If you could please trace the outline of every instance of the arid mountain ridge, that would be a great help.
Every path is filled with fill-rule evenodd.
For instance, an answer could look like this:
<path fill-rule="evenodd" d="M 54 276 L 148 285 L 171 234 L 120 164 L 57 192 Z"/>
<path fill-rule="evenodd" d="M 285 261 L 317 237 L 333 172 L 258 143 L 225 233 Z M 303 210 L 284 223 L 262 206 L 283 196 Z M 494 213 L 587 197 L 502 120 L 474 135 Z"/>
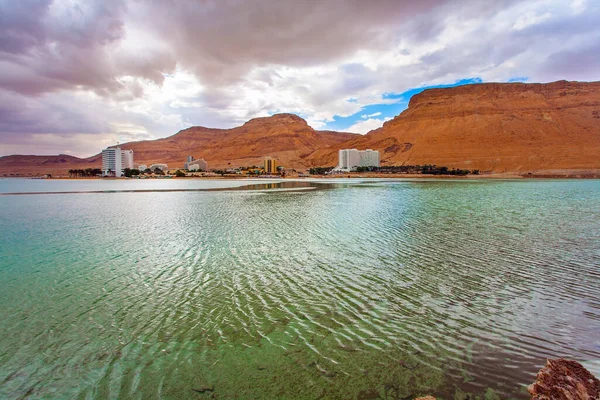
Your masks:
<path fill-rule="evenodd" d="M 382 165 L 418 165 L 429 164 L 499 173 L 528 173 L 566 175 L 576 172 L 600 173 L 600 82 L 577 82 L 560 81 L 546 84 L 502 83 L 475 84 L 441 89 L 428 89 L 412 97 L 406 110 L 379 128 L 364 135 L 314 130 L 301 118 L 292 114 L 281 114 L 251 120 L 233 129 L 189 128 L 163 139 L 122 144 L 121 148 L 134 150 L 136 163 L 168 163 L 171 168 L 181 168 L 187 154 L 207 160 L 211 168 L 219 168 L 258 165 L 265 156 L 271 156 L 287 167 L 303 169 L 313 166 L 333 166 L 337 164 L 337 150 L 343 148 L 369 148 L 380 151 Z M 51 174 L 55 175 L 66 174 L 67 170 L 100 167 L 101 155 L 83 159 L 66 155 L 54 156 L 8 156 L 0 158 L 0 175 L 18 174 L 27 175 Z"/>

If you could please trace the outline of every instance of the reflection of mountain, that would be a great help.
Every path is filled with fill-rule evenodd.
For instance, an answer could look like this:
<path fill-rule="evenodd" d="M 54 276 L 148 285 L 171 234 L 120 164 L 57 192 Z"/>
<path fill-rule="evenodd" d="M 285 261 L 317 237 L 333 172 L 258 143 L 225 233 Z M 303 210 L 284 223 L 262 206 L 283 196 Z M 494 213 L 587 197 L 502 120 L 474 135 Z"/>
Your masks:
<path fill-rule="evenodd" d="M 560 81 L 548 84 L 496 83 L 469 85 L 451 88 L 425 90 L 411 99 L 408 109 L 392 120 L 364 136 L 327 131 L 315 131 L 300 117 L 290 114 L 280 114 L 269 117 L 252 119 L 239 127 L 228 129 L 192 127 L 167 138 L 122 144 L 122 148 L 134 150 L 136 163 L 168 163 L 171 168 L 182 168 L 186 155 L 204 158 L 211 168 L 262 165 L 263 156 L 273 156 L 282 166 L 301 169 L 313 166 L 333 166 L 337 164 L 337 151 L 341 148 L 375 149 L 381 152 L 382 165 L 421 165 L 426 164 L 498 172 L 551 172 L 563 174 L 575 171 L 600 171 L 600 82 L 572 82 Z M 100 155 L 84 159 L 64 155 L 54 156 L 9 156 L 0 158 L 0 174 L 66 174 L 68 170 L 100 167 Z"/>

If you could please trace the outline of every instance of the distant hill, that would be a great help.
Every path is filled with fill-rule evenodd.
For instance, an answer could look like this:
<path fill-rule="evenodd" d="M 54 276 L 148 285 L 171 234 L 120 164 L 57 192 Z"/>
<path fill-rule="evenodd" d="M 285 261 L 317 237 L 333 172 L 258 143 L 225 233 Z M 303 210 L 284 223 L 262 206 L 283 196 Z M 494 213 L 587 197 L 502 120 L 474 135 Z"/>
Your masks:
<path fill-rule="evenodd" d="M 287 167 L 305 168 L 310 162 L 305 158 L 316 150 L 336 145 L 360 135 L 330 131 L 317 131 L 310 127 L 304 119 L 292 114 L 277 114 L 273 116 L 253 119 L 239 127 L 228 129 L 214 129 L 202 127 L 192 127 L 181 131 L 172 136 L 162 139 L 126 143 L 119 145 L 124 149 L 133 149 L 135 162 L 149 165 L 155 163 L 167 163 L 170 168 L 182 168 L 187 155 L 205 159 L 211 168 L 222 168 L 244 166 L 262 165 L 264 157 L 269 156 L 278 159 L 280 164 Z M 65 155 L 53 156 L 32 156 L 20 155 L 0 157 L 0 175 L 18 174 L 23 175 L 39 175 L 43 174 L 66 175 L 69 169 L 99 168 L 101 164 L 101 154 L 85 159 Z"/>
<path fill-rule="evenodd" d="M 101 156 L 99 155 L 84 159 L 68 155 L 61 154 L 59 155 L 51 155 L 47 156 L 41 155 L 13 155 L 0 157 L 0 176 L 20 175 L 21 176 L 32 176 L 48 174 L 55 176 L 66 175 L 69 169 L 101 168 Z"/>
<path fill-rule="evenodd" d="M 279 114 L 269 117 L 253 119 L 233 129 L 187 128 L 168 138 L 122 144 L 121 148 L 134 150 L 136 163 L 168 163 L 171 168 L 182 168 L 187 154 L 203 158 L 214 168 L 260 165 L 265 156 L 276 157 L 285 167 L 336 166 L 338 150 L 342 148 L 374 149 L 381 152 L 382 165 L 420 165 L 427 164 L 500 173 L 510 172 L 564 175 L 579 171 L 600 174 L 600 82 L 574 82 L 561 81 L 547 84 L 502 83 L 475 84 L 443 89 L 429 89 L 412 97 L 407 110 L 366 135 L 314 130 L 301 118 L 292 114 Z M 100 155 L 84 159 L 64 155 L 54 156 L 0 156 L 0 175 L 20 174 L 25 175 L 66 174 L 69 169 L 99 168 L 101 163 Z"/>
<path fill-rule="evenodd" d="M 206 160 L 211 168 L 216 168 L 261 165 L 265 156 L 275 157 L 283 166 L 303 168 L 308 165 L 307 155 L 318 149 L 334 146 L 360 135 L 327 131 L 317 131 L 310 127 L 305 120 L 293 114 L 277 114 L 273 116 L 253 119 L 239 127 L 228 129 L 212 129 L 201 127 L 193 127 L 183 130 L 168 138 L 150 141 L 126 143 L 120 147 L 134 150 L 135 162 L 151 163 L 159 161 L 168 163 L 170 167 L 182 167 L 185 160 L 185 156 L 189 154 Z"/>
<path fill-rule="evenodd" d="M 546 84 L 500 83 L 478 84 L 439 89 L 429 89 L 412 97 L 408 109 L 379 128 L 363 136 L 354 138 L 338 146 L 344 148 L 370 148 L 380 150 L 383 165 L 418 165 L 429 164 L 494 172 L 543 173 L 567 174 L 576 171 L 589 171 L 600 172 L 600 82 L 574 82 L 560 81 Z M 309 156 L 314 166 L 333 165 L 337 164 L 337 152 L 333 149 L 320 149 Z"/>

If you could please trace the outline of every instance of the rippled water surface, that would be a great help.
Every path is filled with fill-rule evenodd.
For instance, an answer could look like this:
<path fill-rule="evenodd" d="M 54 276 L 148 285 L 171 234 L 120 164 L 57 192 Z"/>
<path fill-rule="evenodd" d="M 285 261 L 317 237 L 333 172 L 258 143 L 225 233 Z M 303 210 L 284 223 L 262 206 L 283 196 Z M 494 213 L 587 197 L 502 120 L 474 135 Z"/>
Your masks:
<path fill-rule="evenodd" d="M 268 398 L 400 398 L 431 394 L 452 400 L 470 392 L 483 398 L 528 398 L 525 388 L 548 357 L 565 356 L 576 358 L 598 375 L 600 366 L 600 181 L 343 181 L 278 185 L 243 181 L 184 181 L 140 183 L 129 181 L 52 181 L 0 180 L 0 398 Z M 94 192 L 16 195 L 12 192 Z M 204 190 L 250 185 L 250 190 Z"/>

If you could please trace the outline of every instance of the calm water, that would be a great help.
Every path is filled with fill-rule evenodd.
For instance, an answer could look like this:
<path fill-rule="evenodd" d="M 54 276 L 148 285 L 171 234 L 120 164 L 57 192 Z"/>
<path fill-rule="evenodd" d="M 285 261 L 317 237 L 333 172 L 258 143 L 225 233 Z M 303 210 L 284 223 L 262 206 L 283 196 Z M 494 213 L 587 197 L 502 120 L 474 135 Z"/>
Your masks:
<path fill-rule="evenodd" d="M 0 398 L 299 398 L 410 398 L 425 393 L 451 399 L 468 392 L 487 398 L 528 398 L 525 389 L 547 357 L 566 356 L 579 360 L 596 374 L 600 373 L 600 181 L 467 181 L 377 182 L 343 181 L 299 184 L 298 190 L 286 191 L 262 181 L 62 181 L 0 180 Z M 102 193 L 6 195 L 12 192 L 68 192 L 72 191 L 107 191 Z M 249 190 L 201 191 L 260 183 Z M 132 190 L 193 190 L 189 191 L 118 192 Z"/>

